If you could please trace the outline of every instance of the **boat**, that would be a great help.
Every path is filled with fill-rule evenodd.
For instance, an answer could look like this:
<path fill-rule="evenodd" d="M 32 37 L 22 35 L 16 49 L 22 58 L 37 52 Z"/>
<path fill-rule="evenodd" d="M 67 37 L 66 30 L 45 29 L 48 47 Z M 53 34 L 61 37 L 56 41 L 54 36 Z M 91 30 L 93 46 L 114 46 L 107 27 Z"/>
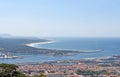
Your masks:
<path fill-rule="evenodd" d="M 21 58 L 23 57 L 17 56 L 12 56 L 4 53 L 0 53 L 0 59 L 12 59 Z"/>

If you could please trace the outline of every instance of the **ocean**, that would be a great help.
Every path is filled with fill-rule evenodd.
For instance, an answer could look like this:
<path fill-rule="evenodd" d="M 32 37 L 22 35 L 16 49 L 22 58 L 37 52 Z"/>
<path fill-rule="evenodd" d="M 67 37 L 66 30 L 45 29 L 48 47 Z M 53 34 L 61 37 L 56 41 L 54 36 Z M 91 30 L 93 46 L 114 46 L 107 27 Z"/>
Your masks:
<path fill-rule="evenodd" d="M 24 54 L 17 54 L 24 57 L 25 58 L 20 59 L 0 59 L 0 63 L 19 63 L 34 62 L 38 62 L 53 61 L 62 60 L 77 59 L 92 58 L 108 57 L 109 56 L 120 55 L 120 38 L 49 38 L 56 42 L 45 44 L 35 44 L 34 46 L 38 48 L 52 49 L 61 50 L 68 50 L 72 51 L 73 50 L 80 51 L 82 50 L 86 52 L 90 51 L 94 51 L 101 50 L 103 51 L 99 51 L 94 53 L 79 53 L 75 55 L 67 56 L 56 56 L 44 55 L 40 54 L 34 55 L 28 54 L 22 55 Z"/>

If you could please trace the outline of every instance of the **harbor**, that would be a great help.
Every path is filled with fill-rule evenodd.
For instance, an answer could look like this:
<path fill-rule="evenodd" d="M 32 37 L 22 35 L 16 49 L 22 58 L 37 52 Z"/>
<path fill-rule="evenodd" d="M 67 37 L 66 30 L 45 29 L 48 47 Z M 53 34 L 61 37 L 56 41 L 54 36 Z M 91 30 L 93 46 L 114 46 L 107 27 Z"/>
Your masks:
<path fill-rule="evenodd" d="M 0 59 L 12 59 L 23 58 L 20 56 L 13 56 L 7 53 L 0 53 Z"/>

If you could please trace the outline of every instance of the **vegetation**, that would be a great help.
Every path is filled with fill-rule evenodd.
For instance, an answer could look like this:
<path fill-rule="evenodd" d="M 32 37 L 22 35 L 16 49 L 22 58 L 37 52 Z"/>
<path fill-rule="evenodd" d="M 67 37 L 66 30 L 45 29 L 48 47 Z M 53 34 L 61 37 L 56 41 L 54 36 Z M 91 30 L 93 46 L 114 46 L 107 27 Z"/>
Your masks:
<path fill-rule="evenodd" d="M 35 48 L 26 46 L 25 44 L 27 44 L 37 42 L 43 42 L 47 40 L 35 38 L 0 38 L 0 48 L 3 48 L 1 49 L 0 50 L 0 52 L 4 52 L 4 53 L 8 52 L 15 53 L 27 53 L 25 54 L 29 53 L 30 54 L 31 53 L 32 54 L 41 52 L 40 51 L 40 49 Z"/>
<path fill-rule="evenodd" d="M 36 38 L 1 38 L 0 36 L 0 52 L 7 53 L 8 52 L 12 53 L 16 53 L 31 54 L 46 54 L 50 55 L 57 56 L 69 55 L 69 53 L 81 53 L 78 51 L 69 51 L 65 50 L 67 51 L 63 50 L 59 50 L 45 49 L 40 49 L 27 46 L 25 44 L 33 43 L 38 42 L 43 42 L 48 41 L 48 40 Z"/>
<path fill-rule="evenodd" d="M 0 64 L 0 77 L 29 77 L 24 74 L 18 71 L 17 70 L 18 66 L 14 64 L 7 64 L 4 63 Z M 39 74 L 41 75 L 35 75 L 32 77 L 47 77 L 43 74 Z"/>
<path fill-rule="evenodd" d="M 32 77 L 47 77 L 43 74 L 39 74 L 41 75 L 35 75 Z"/>
<path fill-rule="evenodd" d="M 2 63 L 4 64 L 0 64 L 0 77 L 26 77 L 24 74 L 18 71 L 17 70 L 18 66 L 13 64 L 6 64 Z"/>

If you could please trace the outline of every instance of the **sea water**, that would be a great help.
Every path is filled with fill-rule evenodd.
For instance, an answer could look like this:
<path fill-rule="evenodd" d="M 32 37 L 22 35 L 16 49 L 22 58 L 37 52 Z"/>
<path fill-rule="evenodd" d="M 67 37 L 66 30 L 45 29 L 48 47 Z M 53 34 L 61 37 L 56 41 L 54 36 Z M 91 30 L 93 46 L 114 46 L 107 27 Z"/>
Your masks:
<path fill-rule="evenodd" d="M 94 53 L 79 53 L 75 55 L 67 56 L 56 56 L 44 55 L 38 54 L 36 55 L 32 54 L 34 55 L 29 54 L 23 55 L 24 54 L 18 56 L 23 56 L 23 58 L 21 59 L 0 59 L 0 63 L 16 63 L 31 62 L 38 62 L 53 61 L 62 60 L 77 59 L 92 58 L 108 57 L 109 56 L 120 55 L 120 38 L 53 38 L 51 39 L 55 41 L 56 42 L 45 44 L 37 44 L 33 45 L 36 46 L 38 48 L 52 49 L 65 50 L 76 50 L 80 51 L 83 50 L 84 52 L 93 51 L 101 50 L 103 51 L 99 51 Z"/>

